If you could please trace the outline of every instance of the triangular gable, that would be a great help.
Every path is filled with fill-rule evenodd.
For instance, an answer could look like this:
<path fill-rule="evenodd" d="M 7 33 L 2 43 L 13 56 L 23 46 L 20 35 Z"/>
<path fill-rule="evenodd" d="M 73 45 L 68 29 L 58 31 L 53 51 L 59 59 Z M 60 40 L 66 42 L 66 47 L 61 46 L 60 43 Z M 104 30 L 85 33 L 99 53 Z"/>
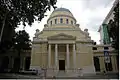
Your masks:
<path fill-rule="evenodd" d="M 49 40 L 73 40 L 74 39 L 75 40 L 77 38 L 71 35 L 69 35 L 62 33 L 61 33 L 53 36 L 48 37 Z"/>

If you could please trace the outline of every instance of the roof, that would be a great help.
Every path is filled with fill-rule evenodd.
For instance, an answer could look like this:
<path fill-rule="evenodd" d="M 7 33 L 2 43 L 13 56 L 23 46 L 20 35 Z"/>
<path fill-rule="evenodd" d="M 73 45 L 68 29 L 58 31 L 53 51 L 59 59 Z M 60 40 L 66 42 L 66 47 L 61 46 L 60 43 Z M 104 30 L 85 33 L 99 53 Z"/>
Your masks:
<path fill-rule="evenodd" d="M 51 14 L 48 20 L 47 19 L 47 24 L 49 20 L 54 17 L 62 17 L 60 16 L 70 17 L 74 19 L 76 22 L 76 20 L 73 15 L 70 11 L 69 9 L 63 8 L 56 8 Z"/>
<path fill-rule="evenodd" d="M 60 11 L 64 11 L 72 13 L 68 10 L 69 9 L 64 8 L 58 8 L 53 11 L 53 12 Z"/>

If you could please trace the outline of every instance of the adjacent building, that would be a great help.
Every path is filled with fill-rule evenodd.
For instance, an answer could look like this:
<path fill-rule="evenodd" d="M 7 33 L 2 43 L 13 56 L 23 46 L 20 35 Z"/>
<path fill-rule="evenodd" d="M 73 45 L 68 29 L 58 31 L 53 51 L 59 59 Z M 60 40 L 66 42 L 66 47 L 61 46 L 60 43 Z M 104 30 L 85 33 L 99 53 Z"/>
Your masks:
<path fill-rule="evenodd" d="M 118 71 L 119 67 L 118 61 L 119 59 L 118 55 L 119 57 L 118 53 L 114 50 L 115 49 L 111 47 L 112 38 L 109 36 L 108 31 L 109 28 L 108 25 L 111 19 L 112 21 L 114 17 L 114 10 L 117 5 L 119 2 L 119 0 L 115 0 L 115 3 L 114 1 L 113 5 L 111 9 L 103 21 L 103 22 L 100 26 L 98 32 L 100 32 L 100 44 L 98 45 L 93 46 L 97 49 L 95 50 L 94 51 L 94 56 L 95 54 L 94 59 L 95 59 L 101 64 L 100 67 L 101 65 L 101 70 L 108 71 L 116 71 L 114 72 Z M 94 64 L 98 64 L 98 65 L 100 64 L 96 63 Z"/>
<path fill-rule="evenodd" d="M 24 50 L 21 52 L 19 58 L 20 56 L 20 63 L 18 57 L 18 52 L 17 51 L 9 50 L 10 51 L 4 54 L 1 54 L 0 57 L 0 72 L 12 72 L 16 71 L 17 68 L 20 68 L 20 72 L 22 70 L 29 70 L 30 65 L 31 51 L 32 50 Z"/>
<path fill-rule="evenodd" d="M 113 5 L 111 9 L 103 21 L 103 22 L 100 26 L 98 32 L 100 32 L 100 44 L 110 44 L 112 40 L 113 39 L 109 36 L 108 31 L 108 26 L 107 26 L 110 20 L 113 20 L 114 16 L 114 9 L 119 2 L 119 0 L 115 0 L 115 3 L 114 1 Z"/>

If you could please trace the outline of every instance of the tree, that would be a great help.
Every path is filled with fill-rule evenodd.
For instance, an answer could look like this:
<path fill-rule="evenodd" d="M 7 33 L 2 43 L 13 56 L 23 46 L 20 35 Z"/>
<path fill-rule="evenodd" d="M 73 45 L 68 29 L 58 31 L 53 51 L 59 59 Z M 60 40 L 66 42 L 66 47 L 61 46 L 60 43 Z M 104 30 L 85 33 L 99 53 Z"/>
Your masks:
<path fill-rule="evenodd" d="M 14 44 L 15 42 L 14 46 L 14 50 L 15 48 L 19 53 L 23 50 L 31 49 L 30 48 L 31 44 L 31 40 L 29 40 L 29 34 L 24 30 L 20 31 L 19 30 L 16 34 L 14 38 Z"/>
<path fill-rule="evenodd" d="M 20 23 L 21 20 L 25 26 L 25 22 L 27 22 L 30 26 L 34 21 L 35 20 L 41 21 L 42 17 L 43 19 L 45 15 L 44 15 L 47 10 L 50 10 L 51 6 L 54 8 L 56 8 L 54 5 L 56 4 L 56 0 L 16 0 L 18 1 L 14 0 L 0 0 L 0 15 L 1 19 L 4 19 L 1 21 L 8 20 L 6 21 L 11 20 L 12 20 L 16 22 L 17 23 L 16 24 Z M 14 25 L 15 23 L 9 22 L 10 23 L 12 24 L 10 25 Z M 8 18 L 9 16 L 9 20 Z M 15 26 L 16 28 L 16 25 Z"/>
<path fill-rule="evenodd" d="M 108 24 L 108 30 L 109 36 L 113 39 L 112 46 L 114 48 L 117 50 L 119 50 L 119 2 L 114 9 L 114 16 L 113 20 L 111 19 Z"/>
<path fill-rule="evenodd" d="M 19 70 L 20 66 L 20 54 L 21 54 L 23 50 L 30 50 L 31 48 L 31 41 L 29 39 L 29 34 L 24 30 L 17 32 L 14 38 L 14 47 L 13 45 L 14 49 L 15 50 L 16 50 L 18 54 L 17 61 L 18 59 L 17 67 L 16 65 L 17 72 Z"/>
<path fill-rule="evenodd" d="M 2 38 L 1 42 L 0 43 L 0 54 L 4 53 L 8 53 L 6 52 L 13 46 L 14 42 L 13 41 L 13 37 L 15 36 L 15 32 L 14 27 L 13 27 L 7 23 L 6 22 L 6 27 L 4 27 Z M 1 27 L 0 26 L 0 28 L 1 28 Z"/>
<path fill-rule="evenodd" d="M 9 47 L 10 49 L 12 45 L 12 41 L 14 34 L 15 36 L 15 28 L 18 27 L 16 26 L 20 24 L 21 21 L 25 27 L 27 22 L 29 24 L 27 25 L 32 25 L 32 24 L 35 20 L 39 21 L 43 20 L 41 19 L 44 18 L 45 14 L 46 11 L 51 9 L 51 7 L 56 8 L 55 6 L 56 2 L 56 0 L 0 0 L 0 27 L 1 25 L 0 30 L 0 53 L 5 53 L 5 51 L 9 49 Z M 10 31 L 7 31 L 8 30 Z"/>

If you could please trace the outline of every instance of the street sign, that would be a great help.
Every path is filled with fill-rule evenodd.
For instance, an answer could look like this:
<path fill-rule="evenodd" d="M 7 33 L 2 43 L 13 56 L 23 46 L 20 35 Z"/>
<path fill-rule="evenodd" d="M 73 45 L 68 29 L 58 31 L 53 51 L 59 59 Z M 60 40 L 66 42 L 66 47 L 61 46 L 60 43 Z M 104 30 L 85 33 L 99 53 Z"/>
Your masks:
<path fill-rule="evenodd" d="M 108 50 L 104 50 L 104 57 L 105 63 L 110 63 L 110 58 Z"/>
<path fill-rule="evenodd" d="M 106 63 L 110 63 L 110 57 L 109 56 L 104 58 L 105 62 Z"/>

